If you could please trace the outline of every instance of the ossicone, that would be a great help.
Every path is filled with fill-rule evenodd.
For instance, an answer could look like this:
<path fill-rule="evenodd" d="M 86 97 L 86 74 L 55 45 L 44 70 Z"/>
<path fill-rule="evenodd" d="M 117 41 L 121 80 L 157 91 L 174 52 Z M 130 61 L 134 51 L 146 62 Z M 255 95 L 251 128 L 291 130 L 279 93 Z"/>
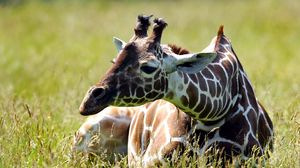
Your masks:
<path fill-rule="evenodd" d="M 138 38 L 142 38 L 147 37 L 147 32 L 150 25 L 150 18 L 154 15 L 145 16 L 147 15 L 138 15 L 137 19 L 137 23 L 135 28 L 134 29 L 135 34 L 132 38 L 131 40 L 133 41 L 134 40 Z"/>
<path fill-rule="evenodd" d="M 150 38 L 152 39 L 154 43 L 160 43 L 161 39 L 162 33 L 164 29 L 167 25 L 167 23 L 161 18 L 157 18 L 153 21 L 154 23 L 153 30 L 152 34 Z"/>

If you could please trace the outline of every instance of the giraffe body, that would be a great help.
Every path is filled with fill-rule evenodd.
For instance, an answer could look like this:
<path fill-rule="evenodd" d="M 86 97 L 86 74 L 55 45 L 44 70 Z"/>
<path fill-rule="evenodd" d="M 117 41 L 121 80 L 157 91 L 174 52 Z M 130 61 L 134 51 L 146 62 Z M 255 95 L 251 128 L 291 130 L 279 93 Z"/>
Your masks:
<path fill-rule="evenodd" d="M 180 151 L 189 150 L 201 156 L 212 150 L 216 142 L 223 143 L 218 149 L 225 148 L 225 152 L 239 154 L 242 152 L 247 152 L 251 146 L 251 141 L 245 141 L 240 144 L 235 142 L 233 138 L 228 136 L 221 136 L 225 133 L 219 132 L 226 130 L 227 125 L 217 127 L 213 130 L 209 127 L 204 127 L 202 123 L 192 118 L 172 104 L 163 100 L 159 100 L 136 107 L 114 107 L 110 106 L 99 113 L 88 118 L 82 125 L 75 135 L 73 149 L 87 153 L 94 153 L 98 154 L 105 151 L 111 156 L 115 154 L 119 154 L 123 155 L 128 154 L 128 163 L 132 166 L 142 166 L 147 167 L 159 164 L 164 164 L 167 157 L 171 157 L 174 151 Z M 266 140 L 262 138 L 259 142 L 265 146 Z M 266 130 L 262 130 L 258 135 L 264 136 Z M 243 158 L 248 157 L 242 154 Z"/>
<path fill-rule="evenodd" d="M 172 153 L 176 150 L 182 151 L 188 142 L 189 132 L 191 128 L 191 118 L 180 110 L 175 106 L 167 101 L 162 100 L 158 100 L 144 105 L 144 109 L 135 114 L 132 121 L 129 133 L 128 154 L 128 158 L 129 164 L 133 166 L 137 166 L 138 162 L 143 164 L 138 166 L 146 166 L 144 167 L 152 166 L 156 164 L 164 164 L 164 159 L 167 157 L 171 157 Z"/>
<path fill-rule="evenodd" d="M 169 102 L 162 100 L 158 100 L 151 103 L 136 107 L 114 107 L 110 106 L 99 113 L 89 117 L 85 123 L 83 123 L 79 130 L 78 130 L 74 139 L 73 149 L 77 151 L 81 151 L 85 153 L 99 153 L 105 151 L 109 154 L 127 154 L 128 150 L 128 161 L 130 166 L 142 166 L 147 167 L 163 163 L 166 156 L 171 156 L 174 151 L 178 149 L 184 150 L 191 127 L 191 118 Z"/>
<path fill-rule="evenodd" d="M 80 107 L 81 114 L 86 115 L 92 114 L 98 112 L 110 104 L 118 106 L 134 106 L 139 105 L 159 99 L 164 99 L 172 103 L 179 108 L 196 122 L 197 139 L 199 144 L 198 153 L 203 154 L 211 147 L 224 150 L 223 156 L 231 156 L 240 154 L 246 158 L 253 154 L 260 155 L 264 154 L 265 149 L 268 145 L 272 146 L 273 134 L 273 128 L 271 120 L 266 112 L 256 99 L 252 86 L 228 39 L 223 33 L 223 27 L 220 28 L 217 36 L 212 41 L 209 46 L 199 53 L 190 53 L 186 51 L 180 54 L 182 50 L 170 45 L 161 45 L 160 40 L 162 32 L 167 24 L 161 19 L 156 19 L 152 34 L 148 38 L 146 30 L 149 24 L 145 24 L 145 20 L 149 22 L 149 18 L 139 18 L 137 26 L 135 30 L 135 35 L 129 43 L 120 42 L 122 46 L 115 63 L 100 82 L 90 89 L 84 99 Z"/>

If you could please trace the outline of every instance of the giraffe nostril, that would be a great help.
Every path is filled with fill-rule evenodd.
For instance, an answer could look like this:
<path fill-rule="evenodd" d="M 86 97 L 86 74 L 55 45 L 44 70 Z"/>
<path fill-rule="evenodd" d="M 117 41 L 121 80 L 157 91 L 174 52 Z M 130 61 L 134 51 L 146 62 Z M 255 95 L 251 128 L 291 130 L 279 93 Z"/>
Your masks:
<path fill-rule="evenodd" d="M 105 90 L 102 88 L 94 88 L 96 89 L 92 90 L 92 93 L 91 93 L 94 98 L 101 98 L 104 94 Z"/>

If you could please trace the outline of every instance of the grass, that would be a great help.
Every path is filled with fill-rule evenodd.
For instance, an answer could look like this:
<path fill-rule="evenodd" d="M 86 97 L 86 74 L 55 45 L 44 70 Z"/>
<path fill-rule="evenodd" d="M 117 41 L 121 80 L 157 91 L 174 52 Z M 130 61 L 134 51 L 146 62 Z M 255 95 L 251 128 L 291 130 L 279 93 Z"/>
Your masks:
<path fill-rule="evenodd" d="M 276 130 L 275 149 L 270 159 L 266 161 L 266 167 L 300 167 L 300 79 L 299 70 L 300 55 L 299 48 L 300 40 L 299 36 L 300 24 L 300 2 L 291 0 L 283 1 L 219 1 L 188 1 L 142 2 L 130 1 L 124 2 L 118 1 L 106 2 L 90 1 L 17 1 L 1 1 L 0 10 L 0 159 L 0 167 L 58 167 L 127 166 L 126 157 L 116 163 L 107 163 L 100 157 L 93 161 L 89 161 L 78 154 L 71 154 L 71 144 L 73 135 L 85 118 L 79 115 L 78 107 L 88 87 L 96 82 L 110 65 L 110 60 L 117 54 L 112 42 L 112 37 L 117 36 L 125 40 L 129 39 L 132 35 L 136 17 L 140 13 L 151 14 L 165 18 L 169 25 L 164 33 L 162 41 L 166 43 L 173 43 L 181 45 L 194 51 L 199 51 L 206 46 L 215 35 L 219 25 L 225 24 L 225 33 L 232 41 L 234 48 L 246 70 L 255 88 L 258 99 L 263 103 L 272 118 Z M 197 166 L 196 162 L 188 162 L 184 156 L 177 166 L 189 165 L 193 167 Z"/>

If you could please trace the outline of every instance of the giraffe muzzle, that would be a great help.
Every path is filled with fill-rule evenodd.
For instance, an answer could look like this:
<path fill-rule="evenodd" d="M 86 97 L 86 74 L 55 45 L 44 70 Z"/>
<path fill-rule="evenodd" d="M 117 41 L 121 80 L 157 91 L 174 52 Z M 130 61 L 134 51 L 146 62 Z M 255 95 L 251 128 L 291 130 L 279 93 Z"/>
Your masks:
<path fill-rule="evenodd" d="M 99 112 L 108 106 L 113 100 L 112 96 L 108 90 L 102 87 L 92 87 L 88 92 L 82 102 L 79 108 L 80 114 L 83 115 L 91 115 L 95 114 Z"/>

